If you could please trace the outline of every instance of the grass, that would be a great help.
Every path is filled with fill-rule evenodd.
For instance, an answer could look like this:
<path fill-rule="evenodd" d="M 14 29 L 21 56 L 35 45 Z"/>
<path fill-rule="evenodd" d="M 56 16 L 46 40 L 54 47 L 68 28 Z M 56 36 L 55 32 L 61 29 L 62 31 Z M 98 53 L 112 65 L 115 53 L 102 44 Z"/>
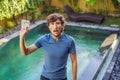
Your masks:
<path fill-rule="evenodd" d="M 120 29 L 120 17 L 105 17 L 105 19 L 102 24 L 100 24 L 98 25 L 105 26 L 118 25 Z M 97 23 L 87 22 L 79 22 L 82 23 L 93 25 Z M 66 19 L 66 21 L 70 21 L 65 14 L 64 15 Z"/>
<path fill-rule="evenodd" d="M 116 17 L 106 17 L 105 20 L 101 25 L 106 26 L 114 25 L 118 25 L 120 29 L 120 18 Z"/>

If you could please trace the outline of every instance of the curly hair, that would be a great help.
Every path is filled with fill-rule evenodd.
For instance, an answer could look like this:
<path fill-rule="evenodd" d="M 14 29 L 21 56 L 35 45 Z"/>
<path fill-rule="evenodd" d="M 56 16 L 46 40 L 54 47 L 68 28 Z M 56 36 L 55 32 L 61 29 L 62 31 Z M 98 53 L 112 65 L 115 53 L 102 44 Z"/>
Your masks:
<path fill-rule="evenodd" d="M 65 18 L 63 17 L 64 16 L 58 13 L 52 13 L 54 14 L 50 14 L 47 18 L 47 24 L 49 27 L 49 23 L 54 22 L 58 19 L 60 20 L 62 25 L 65 26 Z"/>

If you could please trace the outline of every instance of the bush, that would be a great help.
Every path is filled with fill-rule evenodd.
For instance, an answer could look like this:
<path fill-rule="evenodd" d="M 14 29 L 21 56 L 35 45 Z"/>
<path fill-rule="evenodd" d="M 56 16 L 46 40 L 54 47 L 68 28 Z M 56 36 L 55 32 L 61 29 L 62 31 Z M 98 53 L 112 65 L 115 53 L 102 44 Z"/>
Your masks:
<path fill-rule="evenodd" d="M 2 34 L 6 32 L 7 31 L 5 27 L 1 26 L 0 27 L 0 34 Z"/>
<path fill-rule="evenodd" d="M 14 22 L 10 21 L 7 21 L 6 26 L 8 28 L 12 28 L 14 26 Z"/>
<path fill-rule="evenodd" d="M 112 0 L 112 2 L 114 6 L 116 9 L 120 9 L 120 0 Z"/>
<path fill-rule="evenodd" d="M 40 14 L 40 10 L 36 7 L 33 7 L 29 8 L 29 16 L 31 17 L 30 21 L 33 22 L 38 19 Z"/>
<path fill-rule="evenodd" d="M 50 14 L 55 12 L 58 13 L 62 12 L 61 9 L 56 7 L 57 6 L 45 5 L 41 13 L 44 14 Z"/>

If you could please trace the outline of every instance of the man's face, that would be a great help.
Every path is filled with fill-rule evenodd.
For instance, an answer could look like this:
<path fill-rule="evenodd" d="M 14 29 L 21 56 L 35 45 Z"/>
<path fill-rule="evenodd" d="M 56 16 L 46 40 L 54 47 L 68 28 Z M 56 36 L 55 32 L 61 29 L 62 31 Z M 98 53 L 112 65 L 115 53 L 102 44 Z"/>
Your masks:
<path fill-rule="evenodd" d="M 49 25 L 50 32 L 51 32 L 53 36 L 58 37 L 60 36 L 63 30 L 63 25 L 62 25 L 60 20 L 58 19 L 54 22 L 50 22 Z"/>

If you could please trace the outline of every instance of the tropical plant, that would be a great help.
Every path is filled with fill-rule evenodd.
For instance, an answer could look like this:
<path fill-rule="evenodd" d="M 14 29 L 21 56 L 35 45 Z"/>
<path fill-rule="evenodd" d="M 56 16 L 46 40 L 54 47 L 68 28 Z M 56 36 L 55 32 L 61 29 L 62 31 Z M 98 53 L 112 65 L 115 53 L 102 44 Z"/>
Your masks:
<path fill-rule="evenodd" d="M 50 5 L 46 4 L 43 9 L 42 12 L 42 14 L 47 14 L 47 15 L 52 13 L 55 12 L 59 12 L 57 13 L 62 12 L 60 8 L 58 8 L 55 6 Z"/>
<path fill-rule="evenodd" d="M 79 0 L 58 0 L 62 2 L 63 2 L 64 5 L 70 5 L 74 11 L 75 10 L 77 12 L 79 12 L 80 11 L 79 4 L 78 5 Z"/>
<path fill-rule="evenodd" d="M 85 0 L 85 3 L 86 7 L 92 12 L 97 13 L 99 13 L 97 12 L 101 10 L 96 10 L 93 5 L 96 3 L 96 0 Z"/>
<path fill-rule="evenodd" d="M 113 4 L 116 9 L 120 9 L 120 0 L 112 0 Z"/>
<path fill-rule="evenodd" d="M 0 27 L 0 34 L 2 34 L 6 31 L 7 31 L 5 27 L 1 26 Z"/>
<path fill-rule="evenodd" d="M 38 19 L 39 17 L 40 12 L 38 8 L 36 7 L 32 7 L 30 8 L 29 9 L 29 16 L 32 18 L 30 19 L 31 21 L 32 22 Z"/>
<path fill-rule="evenodd" d="M 27 12 L 29 9 L 29 8 L 38 6 L 40 3 L 44 1 L 45 0 L 35 0 L 37 1 L 31 0 L 3 0 L 1 1 L 0 2 L 0 20 L 4 19 L 5 18 L 13 18 L 11 17 L 16 16 L 23 13 Z"/>
<path fill-rule="evenodd" d="M 85 0 L 85 3 L 89 5 L 93 5 L 92 6 L 96 3 L 96 0 Z"/>
<path fill-rule="evenodd" d="M 44 1 L 45 0 L 0 0 L 0 20 L 6 19 L 9 20 L 7 19 L 12 20 L 14 21 L 12 22 L 13 21 L 8 21 L 7 20 L 6 25 L 7 26 L 3 27 L 4 26 L 0 27 L 0 33 L 4 33 L 5 32 L 15 25 L 19 24 L 18 23 L 17 21 L 19 21 L 15 18 L 18 18 L 16 16 L 20 15 L 22 17 L 25 12 L 26 15 L 27 11 L 28 13 L 31 7 L 36 7 Z M 36 10 L 37 9 L 33 10 L 36 12 L 34 13 L 33 17 L 34 15 L 34 19 L 35 19 L 39 16 L 37 16 L 38 14 L 39 13 L 35 11 Z"/>
<path fill-rule="evenodd" d="M 104 15 L 106 15 L 107 17 L 108 13 L 108 7 L 107 3 L 108 5 L 108 0 L 103 0 L 104 6 L 105 7 L 103 11 Z"/>
<path fill-rule="evenodd" d="M 14 22 L 10 21 L 7 21 L 6 26 L 8 28 L 12 28 L 14 26 Z"/>
<path fill-rule="evenodd" d="M 120 0 L 116 0 L 119 2 L 120 4 Z"/>

